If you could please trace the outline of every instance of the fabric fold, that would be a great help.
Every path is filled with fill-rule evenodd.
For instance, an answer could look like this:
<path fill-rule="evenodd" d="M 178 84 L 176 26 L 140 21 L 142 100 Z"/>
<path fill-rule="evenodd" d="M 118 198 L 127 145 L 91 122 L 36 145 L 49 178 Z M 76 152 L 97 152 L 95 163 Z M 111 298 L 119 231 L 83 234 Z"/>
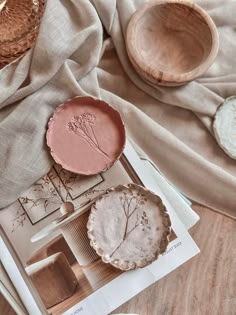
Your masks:
<path fill-rule="evenodd" d="M 236 48 L 236 39 L 235 24 L 232 14 L 236 4 L 232 1 L 227 1 L 226 6 L 221 13 L 223 2 L 220 0 L 212 3 L 208 0 L 195 1 L 206 9 L 215 21 L 220 35 L 220 50 L 215 62 L 201 78 L 182 87 L 171 88 L 148 85 L 137 75 L 128 58 L 125 43 L 126 28 L 132 14 L 143 4 L 145 0 L 129 1 L 70 0 L 58 2 L 55 7 L 55 0 L 48 0 L 35 47 L 22 58 L 0 70 L 0 209 L 15 201 L 20 194 L 48 171 L 53 162 L 45 142 L 45 134 L 48 120 L 57 106 L 73 96 L 88 95 L 103 99 L 119 110 L 125 122 L 129 138 L 157 167 L 183 194 L 195 201 L 235 218 L 236 161 L 227 156 L 216 142 L 212 128 L 212 124 L 215 113 L 226 97 L 233 95 L 236 87 L 236 66 L 234 59 Z M 104 36 L 103 27 L 108 33 Z"/>

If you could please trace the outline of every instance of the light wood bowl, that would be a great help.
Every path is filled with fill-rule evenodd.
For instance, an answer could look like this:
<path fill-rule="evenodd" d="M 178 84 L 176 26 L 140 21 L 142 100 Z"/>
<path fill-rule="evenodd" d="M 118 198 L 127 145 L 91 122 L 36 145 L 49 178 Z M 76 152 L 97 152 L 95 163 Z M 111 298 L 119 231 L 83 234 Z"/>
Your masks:
<path fill-rule="evenodd" d="M 181 85 L 193 80 L 202 75 L 210 66 L 213 62 L 217 54 L 219 46 L 219 38 L 216 26 L 210 16 L 199 6 L 187 0 L 160 0 L 148 2 L 134 13 L 128 25 L 126 37 L 126 45 L 128 54 L 131 62 L 138 73 L 144 80 L 155 85 L 174 86 Z"/>

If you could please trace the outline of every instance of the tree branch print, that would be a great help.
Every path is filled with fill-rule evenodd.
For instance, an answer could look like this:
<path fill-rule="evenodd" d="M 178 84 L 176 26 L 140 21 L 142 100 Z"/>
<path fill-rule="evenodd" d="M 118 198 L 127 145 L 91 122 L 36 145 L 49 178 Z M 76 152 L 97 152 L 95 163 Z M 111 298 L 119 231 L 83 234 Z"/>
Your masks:
<path fill-rule="evenodd" d="M 123 212 L 125 216 L 125 224 L 124 229 L 123 236 L 120 243 L 118 245 L 113 251 L 110 255 L 111 258 L 121 246 L 123 243 L 133 231 L 139 227 L 142 227 L 143 232 L 146 227 L 149 229 L 150 228 L 149 223 L 146 212 L 144 210 L 140 213 L 138 213 L 138 210 L 140 210 L 140 207 L 145 204 L 147 200 L 144 195 L 139 193 L 135 196 L 131 190 L 129 195 L 127 192 L 123 192 L 123 196 L 120 197 L 120 201 L 122 206 Z M 130 221 L 131 217 L 135 214 L 136 214 L 136 219 L 134 224 L 131 228 L 130 226 Z"/>
<path fill-rule="evenodd" d="M 26 191 L 24 195 L 18 198 L 20 205 L 16 212 L 12 221 L 12 232 L 15 232 L 18 227 L 23 227 L 27 220 L 27 213 L 29 217 L 30 216 L 35 213 L 37 214 L 39 210 L 43 210 L 45 214 L 49 213 L 52 211 L 50 208 L 53 204 L 53 210 L 57 208 L 61 205 L 62 201 L 60 197 L 57 193 L 55 188 L 51 183 L 50 179 L 47 175 L 43 177 L 36 183 L 27 191 Z"/>
<path fill-rule="evenodd" d="M 11 220 L 12 222 L 12 231 L 11 231 L 12 233 L 16 231 L 19 226 L 23 227 L 26 219 L 26 214 L 22 208 L 23 207 L 19 206 L 16 212 L 15 217 Z"/>
<path fill-rule="evenodd" d="M 27 212 L 28 212 L 35 207 L 42 206 L 44 207 L 45 214 L 47 212 L 47 208 L 50 204 L 54 204 L 58 206 L 61 204 L 61 200 L 60 200 L 56 191 L 54 187 L 50 185 L 50 180 L 48 176 L 47 175 L 43 177 L 42 177 L 38 182 L 34 184 L 33 192 L 35 192 L 39 194 L 41 194 L 41 196 L 33 197 L 25 196 L 19 197 L 20 202 L 24 207 L 27 203 Z"/>

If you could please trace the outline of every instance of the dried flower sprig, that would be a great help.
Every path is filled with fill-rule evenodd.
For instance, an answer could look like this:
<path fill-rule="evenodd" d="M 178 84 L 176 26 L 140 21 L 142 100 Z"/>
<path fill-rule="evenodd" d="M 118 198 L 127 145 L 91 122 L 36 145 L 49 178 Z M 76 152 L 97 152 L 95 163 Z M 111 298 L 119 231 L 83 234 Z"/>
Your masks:
<path fill-rule="evenodd" d="M 67 126 L 69 130 L 70 131 L 77 135 L 81 137 L 93 148 L 98 152 L 103 155 L 110 160 L 110 159 L 107 153 L 101 149 L 95 132 L 93 127 L 95 124 L 96 120 L 96 116 L 95 116 L 87 112 L 77 116 L 74 116 L 68 124 Z"/>

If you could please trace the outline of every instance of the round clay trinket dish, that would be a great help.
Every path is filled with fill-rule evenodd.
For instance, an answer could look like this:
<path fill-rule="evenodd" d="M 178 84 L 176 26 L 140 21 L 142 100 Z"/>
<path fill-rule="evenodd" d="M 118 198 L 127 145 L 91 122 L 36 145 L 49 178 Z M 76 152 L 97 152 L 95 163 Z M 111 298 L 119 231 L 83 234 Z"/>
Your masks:
<path fill-rule="evenodd" d="M 186 0 L 157 0 L 148 2 L 142 6 L 134 13 L 129 22 L 126 35 L 126 42 L 127 52 L 130 60 L 138 74 L 147 82 L 155 85 L 176 86 L 184 84 L 195 79 L 204 73 L 210 66 L 213 62 L 217 54 L 219 46 L 219 42 L 217 29 L 212 19 L 203 9 L 193 2 Z"/>
<path fill-rule="evenodd" d="M 218 109 L 215 115 L 213 126 L 214 131 L 216 139 L 220 147 L 232 158 L 236 159 L 236 96 L 232 96 L 232 97 L 227 98 L 223 103 Z"/>
<path fill-rule="evenodd" d="M 163 203 L 160 197 L 143 187 L 133 183 L 126 185 L 120 185 L 110 189 L 96 200 L 91 209 L 87 226 L 90 243 L 105 263 L 109 263 L 115 267 L 124 270 L 128 270 L 146 266 L 158 258 L 160 254 L 164 253 L 169 242 L 169 238 L 171 231 L 171 224 L 169 216 Z"/>
<path fill-rule="evenodd" d="M 94 175 L 107 170 L 118 160 L 122 153 L 125 145 L 125 128 L 119 112 L 103 101 L 89 97 L 76 97 L 67 101 L 57 108 L 49 122 L 46 138 L 47 138 L 47 144 L 50 148 L 51 154 L 55 161 L 65 169 L 74 173 L 85 175 Z"/>

